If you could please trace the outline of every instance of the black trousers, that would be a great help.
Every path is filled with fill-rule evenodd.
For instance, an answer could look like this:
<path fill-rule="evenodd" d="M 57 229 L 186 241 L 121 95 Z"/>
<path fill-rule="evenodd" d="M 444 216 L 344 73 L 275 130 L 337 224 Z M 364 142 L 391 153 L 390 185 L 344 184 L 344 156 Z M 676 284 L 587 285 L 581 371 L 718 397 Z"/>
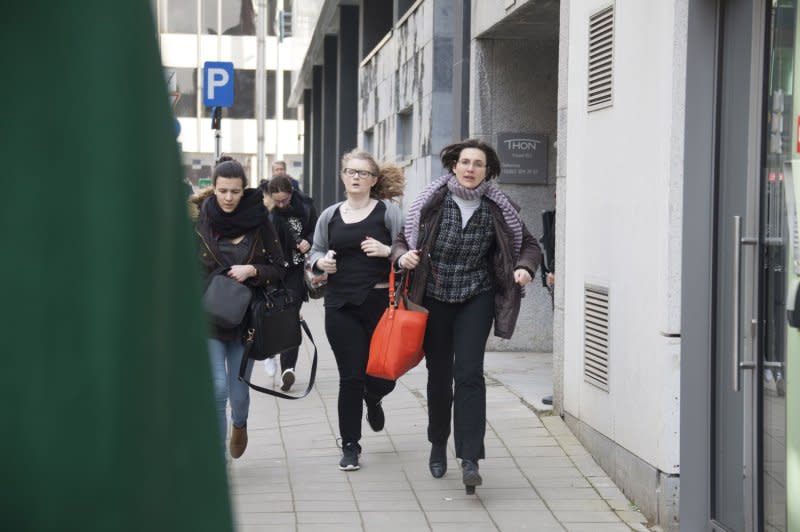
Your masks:
<path fill-rule="evenodd" d="M 304 265 L 300 264 L 290 267 L 286 272 L 284 278 L 284 284 L 286 288 L 292 290 L 302 300 L 305 294 Z M 299 346 L 280 353 L 281 371 L 291 368 L 295 368 L 298 357 Z"/>
<path fill-rule="evenodd" d="M 490 291 L 478 295 L 462 303 L 446 303 L 430 298 L 425 298 L 423 303 L 429 311 L 424 347 L 428 372 L 427 392 L 429 421 L 428 426 L 428 438 L 431 443 L 446 444 L 450 434 L 451 406 L 454 413 L 454 438 L 457 457 L 474 461 L 485 458 L 484 442 L 486 418 L 486 391 L 483 370 L 485 347 L 494 317 L 494 292 Z M 455 381 L 455 394 L 452 388 Z"/>
<path fill-rule="evenodd" d="M 356 443 L 360 440 L 364 400 L 377 402 L 394 389 L 395 382 L 366 375 L 369 347 L 372 334 L 381 316 L 388 304 L 388 289 L 373 289 L 361 305 L 346 305 L 340 308 L 325 308 L 325 324 L 326 334 L 336 360 L 340 378 L 338 401 L 339 428 L 343 446 L 348 443 Z"/>

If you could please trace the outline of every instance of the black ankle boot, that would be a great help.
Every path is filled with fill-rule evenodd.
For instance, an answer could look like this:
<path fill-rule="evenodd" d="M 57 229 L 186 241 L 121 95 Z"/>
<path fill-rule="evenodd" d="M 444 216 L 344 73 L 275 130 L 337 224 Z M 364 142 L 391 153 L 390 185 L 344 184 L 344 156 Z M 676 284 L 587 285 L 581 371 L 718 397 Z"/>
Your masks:
<path fill-rule="evenodd" d="M 431 473 L 434 478 L 441 478 L 447 472 L 447 467 L 446 444 L 432 444 L 429 461 L 429 468 Z"/>
<path fill-rule="evenodd" d="M 466 488 L 467 494 L 474 494 L 476 486 L 480 486 L 482 483 L 482 478 L 479 473 L 477 461 L 462 460 L 461 467 L 462 465 L 462 480 Z"/>

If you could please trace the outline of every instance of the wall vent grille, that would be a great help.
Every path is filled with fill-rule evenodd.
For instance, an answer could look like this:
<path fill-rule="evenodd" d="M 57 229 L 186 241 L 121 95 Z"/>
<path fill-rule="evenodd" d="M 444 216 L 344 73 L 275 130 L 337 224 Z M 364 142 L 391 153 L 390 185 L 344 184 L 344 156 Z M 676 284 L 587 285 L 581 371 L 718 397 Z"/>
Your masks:
<path fill-rule="evenodd" d="M 589 19 L 589 39 L 587 107 L 589 112 L 611 106 L 613 93 L 613 55 L 614 33 L 614 6 L 611 5 L 591 15 Z"/>
<path fill-rule="evenodd" d="M 608 288 L 586 285 L 584 299 L 584 380 L 606 391 L 609 390 L 608 382 L 609 372 L 609 295 Z"/>

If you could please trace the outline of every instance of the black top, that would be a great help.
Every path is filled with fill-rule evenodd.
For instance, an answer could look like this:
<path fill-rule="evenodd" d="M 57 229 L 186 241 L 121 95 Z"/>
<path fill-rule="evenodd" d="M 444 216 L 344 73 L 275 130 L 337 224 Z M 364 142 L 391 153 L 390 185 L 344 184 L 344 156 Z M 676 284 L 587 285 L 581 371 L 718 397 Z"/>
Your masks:
<path fill-rule="evenodd" d="M 349 224 L 343 221 L 338 208 L 333 215 L 328 228 L 330 249 L 336 252 L 337 273 L 328 276 L 324 307 L 339 308 L 347 304 L 359 305 L 364 302 L 370 291 L 377 283 L 387 283 L 390 264 L 386 257 L 369 257 L 361 250 L 361 244 L 367 237 L 371 237 L 386 245 L 391 245 L 392 240 L 385 222 L 386 205 L 379 200 L 373 210 L 364 220 Z"/>
<path fill-rule="evenodd" d="M 247 263 L 247 256 L 252 243 L 250 235 L 246 235 L 239 243 L 235 244 L 229 239 L 221 238 L 218 242 L 220 252 L 229 265 L 241 265 Z"/>

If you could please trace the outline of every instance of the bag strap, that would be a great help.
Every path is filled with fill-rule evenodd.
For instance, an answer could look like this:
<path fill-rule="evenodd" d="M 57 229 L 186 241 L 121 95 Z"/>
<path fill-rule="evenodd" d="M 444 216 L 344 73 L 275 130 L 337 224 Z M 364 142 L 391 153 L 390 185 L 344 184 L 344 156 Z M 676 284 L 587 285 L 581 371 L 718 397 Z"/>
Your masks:
<path fill-rule="evenodd" d="M 249 354 L 253 344 L 253 340 L 252 335 L 248 337 L 239 370 L 238 380 L 245 383 L 251 388 L 262 393 L 285 399 L 295 400 L 304 398 L 310 393 L 314 385 L 317 366 L 317 347 L 306 322 L 301 319 L 300 324 L 306 335 L 314 347 L 314 351 L 309 381 L 308 385 L 304 393 L 299 396 L 290 395 L 256 385 L 246 380 L 245 375 L 246 367 L 249 360 Z"/>

